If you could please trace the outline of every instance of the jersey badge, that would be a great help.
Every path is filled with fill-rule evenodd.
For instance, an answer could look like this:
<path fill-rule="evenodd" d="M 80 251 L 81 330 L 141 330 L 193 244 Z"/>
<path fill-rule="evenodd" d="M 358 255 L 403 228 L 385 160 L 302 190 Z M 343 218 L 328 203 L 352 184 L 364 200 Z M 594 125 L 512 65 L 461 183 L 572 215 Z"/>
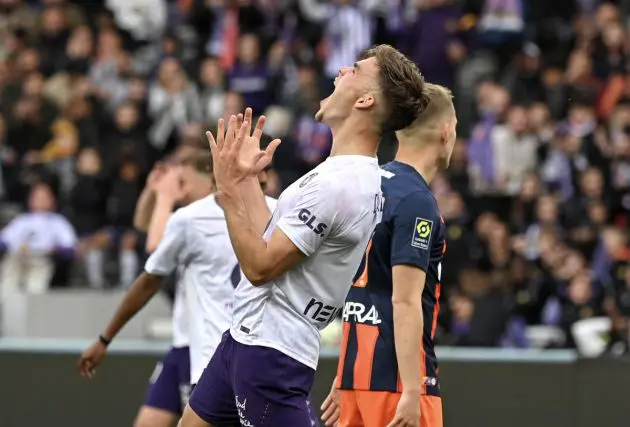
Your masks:
<path fill-rule="evenodd" d="M 421 249 L 425 250 L 429 250 L 430 240 L 433 225 L 433 221 L 417 217 L 415 223 L 411 242 L 411 246 Z"/>

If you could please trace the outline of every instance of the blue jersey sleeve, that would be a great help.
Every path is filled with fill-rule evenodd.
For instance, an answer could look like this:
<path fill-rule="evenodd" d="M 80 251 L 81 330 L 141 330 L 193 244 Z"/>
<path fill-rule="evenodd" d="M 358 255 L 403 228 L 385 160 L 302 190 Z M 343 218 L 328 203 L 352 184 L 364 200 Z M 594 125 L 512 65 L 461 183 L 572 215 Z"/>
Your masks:
<path fill-rule="evenodd" d="M 415 192 L 407 196 L 398 203 L 393 214 L 391 254 L 391 265 L 411 265 L 421 269 L 426 272 L 429 266 L 431 255 L 431 249 L 434 239 L 438 238 L 438 232 L 440 225 L 440 218 L 437 204 L 433 196 L 428 192 Z"/>

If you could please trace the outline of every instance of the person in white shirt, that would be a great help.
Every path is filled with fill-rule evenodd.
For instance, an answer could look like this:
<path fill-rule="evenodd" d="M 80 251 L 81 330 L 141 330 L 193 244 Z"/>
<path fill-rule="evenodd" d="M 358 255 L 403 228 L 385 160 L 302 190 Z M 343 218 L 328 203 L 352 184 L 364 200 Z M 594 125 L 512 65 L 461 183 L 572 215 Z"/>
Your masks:
<path fill-rule="evenodd" d="M 163 214 L 169 215 L 176 199 L 185 206 L 171 214 L 157 247 L 146 263 L 145 272 L 138 278 L 121 304 L 109 325 L 95 343 L 85 351 L 79 362 L 80 374 L 90 378 L 105 354 L 109 343 L 120 330 L 157 292 L 164 277 L 177 272 L 176 296 L 173 311 L 173 347 L 156 367 L 151 379 L 144 403 L 136 419 L 135 426 L 170 427 L 176 420 L 187 400 L 191 388 L 196 382 L 219 342 L 222 334 L 230 325 L 233 290 L 239 280 L 236 256 L 231 249 L 224 215 L 215 195 L 211 193 L 213 188 L 210 157 L 207 151 L 183 159 L 180 174 L 174 177 L 184 183 L 182 188 L 161 189 L 159 184 L 155 211 L 150 223 L 152 227 L 161 221 Z M 258 175 L 262 186 L 266 180 L 266 171 Z M 275 207 L 275 200 L 266 198 L 269 208 Z M 172 170 L 163 175 L 162 180 L 172 175 Z"/>
<path fill-rule="evenodd" d="M 404 128 L 413 122 L 422 106 L 424 81 L 417 67 L 402 54 L 390 46 L 381 45 L 372 49 L 352 67 L 341 68 L 333 94 L 322 102 L 316 118 L 331 127 L 333 138 L 331 157 L 284 191 L 273 214 L 265 207 L 261 191 L 253 185 L 253 177 L 268 164 L 280 140 L 275 140 L 263 151 L 258 142 L 266 119 L 262 117 L 251 135 L 251 122 L 247 117 L 239 128 L 235 117 L 230 118 L 226 133 L 220 119 L 216 139 L 207 132 L 212 152 L 217 193 L 221 199 L 231 240 L 244 277 L 235 292 L 232 324 L 197 384 L 180 421 L 180 427 L 231 426 L 283 426 L 300 427 L 313 425 L 308 399 L 319 357 L 320 330 L 330 323 L 340 311 L 371 234 L 381 218 L 383 203 L 380 174 L 376 153 L 382 131 Z"/>
<path fill-rule="evenodd" d="M 47 183 L 41 182 L 34 185 L 30 191 L 28 201 L 29 211 L 19 215 L 0 231 L 0 301 L 5 296 L 23 291 L 32 294 L 38 294 L 46 292 L 49 288 L 55 272 L 55 260 L 69 260 L 73 258 L 78 240 L 74 229 L 68 220 L 62 215 L 56 212 L 56 199 L 52 188 Z"/>

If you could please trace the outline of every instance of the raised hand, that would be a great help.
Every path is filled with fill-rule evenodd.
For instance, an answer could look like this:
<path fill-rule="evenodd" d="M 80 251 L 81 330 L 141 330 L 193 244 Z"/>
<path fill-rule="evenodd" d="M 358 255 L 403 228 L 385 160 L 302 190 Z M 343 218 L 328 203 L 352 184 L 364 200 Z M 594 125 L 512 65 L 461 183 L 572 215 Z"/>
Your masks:
<path fill-rule="evenodd" d="M 184 196 L 181 179 L 181 168 L 177 166 L 171 166 L 162 173 L 155 184 L 155 191 L 158 196 L 168 198 L 177 203 Z"/>
<path fill-rule="evenodd" d="M 219 192 L 239 183 L 250 176 L 256 176 L 270 164 L 274 153 L 281 141 L 277 139 L 271 142 L 265 150 L 260 150 L 260 138 L 262 137 L 266 118 L 262 115 L 251 133 L 252 111 L 249 107 L 243 117 L 231 116 L 226 131 L 224 120 L 220 118 L 215 139 L 211 132 L 206 132 L 213 158 L 215 180 Z"/>

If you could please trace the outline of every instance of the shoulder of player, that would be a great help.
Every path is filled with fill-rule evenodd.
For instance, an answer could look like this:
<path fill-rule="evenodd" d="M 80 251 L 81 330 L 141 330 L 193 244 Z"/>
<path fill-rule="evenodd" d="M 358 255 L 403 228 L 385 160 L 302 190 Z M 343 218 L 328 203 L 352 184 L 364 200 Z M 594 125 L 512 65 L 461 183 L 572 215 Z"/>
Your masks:
<path fill-rule="evenodd" d="M 403 214 L 409 211 L 420 213 L 431 216 L 440 217 L 438 205 L 436 198 L 428 189 L 419 189 L 414 191 L 411 191 L 401 197 L 396 201 L 396 205 L 392 211 L 396 214 Z"/>
<path fill-rule="evenodd" d="M 265 200 L 268 207 L 272 210 L 274 210 L 276 207 L 278 203 L 278 200 L 274 198 L 269 196 L 265 196 Z"/>
<path fill-rule="evenodd" d="M 203 198 L 178 209 L 172 215 L 184 219 L 188 219 L 196 217 L 200 215 L 205 215 L 212 214 L 214 210 L 218 210 L 222 212 L 217 203 L 213 194 Z"/>

